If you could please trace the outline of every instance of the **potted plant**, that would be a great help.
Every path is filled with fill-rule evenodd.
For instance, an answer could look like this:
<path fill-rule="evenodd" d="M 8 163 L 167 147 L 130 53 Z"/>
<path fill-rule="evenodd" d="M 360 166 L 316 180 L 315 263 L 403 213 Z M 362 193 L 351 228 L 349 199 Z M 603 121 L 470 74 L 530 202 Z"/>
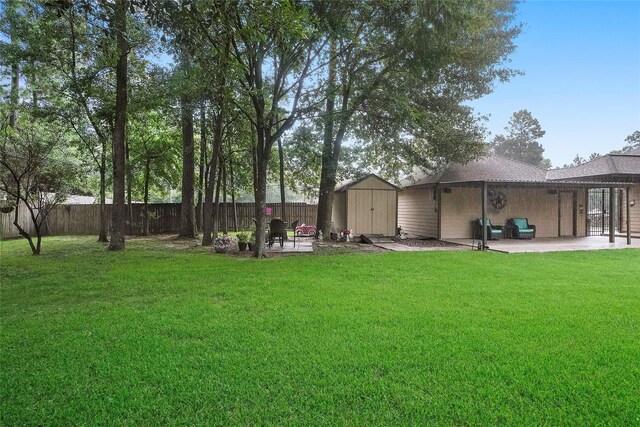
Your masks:
<path fill-rule="evenodd" d="M 227 253 L 229 249 L 231 244 L 231 240 L 227 234 L 225 234 L 221 237 L 219 237 L 215 239 L 213 243 L 214 249 L 216 253 Z"/>
<path fill-rule="evenodd" d="M 256 236 L 256 232 L 255 227 L 252 227 L 250 233 L 248 240 L 248 248 L 250 251 L 254 251 L 255 250 Z"/>
<path fill-rule="evenodd" d="M 237 234 L 237 235 L 239 251 L 246 251 L 250 236 L 248 231 L 242 231 L 238 233 Z"/>

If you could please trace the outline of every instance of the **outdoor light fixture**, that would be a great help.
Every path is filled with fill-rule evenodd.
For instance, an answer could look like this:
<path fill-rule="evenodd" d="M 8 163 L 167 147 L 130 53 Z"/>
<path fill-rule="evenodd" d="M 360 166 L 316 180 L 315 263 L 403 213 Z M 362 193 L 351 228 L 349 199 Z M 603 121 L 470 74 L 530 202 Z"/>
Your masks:
<path fill-rule="evenodd" d="M 629 202 L 629 206 L 632 207 L 634 207 L 636 203 L 636 200 L 635 199 L 631 199 Z"/>

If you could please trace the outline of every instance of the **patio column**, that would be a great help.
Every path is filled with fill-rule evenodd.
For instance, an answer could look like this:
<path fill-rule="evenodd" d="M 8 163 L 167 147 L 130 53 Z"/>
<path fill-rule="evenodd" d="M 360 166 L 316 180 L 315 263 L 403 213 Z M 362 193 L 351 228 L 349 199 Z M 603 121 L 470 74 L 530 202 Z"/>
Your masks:
<path fill-rule="evenodd" d="M 609 190 L 609 243 L 615 243 L 615 218 L 614 214 L 615 196 L 615 190 L 612 186 Z"/>
<path fill-rule="evenodd" d="M 487 228 L 486 224 L 487 202 L 487 183 L 483 181 L 482 186 L 482 250 L 486 250 L 487 246 Z"/>
<path fill-rule="evenodd" d="M 626 229 L 627 245 L 631 245 L 631 237 L 630 216 L 630 187 L 626 186 Z"/>

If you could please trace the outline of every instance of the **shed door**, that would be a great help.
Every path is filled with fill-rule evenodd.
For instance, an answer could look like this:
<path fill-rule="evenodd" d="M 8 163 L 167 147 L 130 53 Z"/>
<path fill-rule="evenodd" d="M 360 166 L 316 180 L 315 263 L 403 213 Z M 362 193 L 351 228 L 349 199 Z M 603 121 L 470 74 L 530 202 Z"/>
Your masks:
<path fill-rule="evenodd" d="M 395 235 L 396 209 L 396 191 L 372 190 L 372 223 L 373 225 L 372 234 L 381 234 L 385 236 L 391 236 Z"/>
<path fill-rule="evenodd" d="M 559 228 L 559 235 L 563 237 L 566 236 L 574 236 L 574 211 L 573 192 L 560 192 L 559 207 Z"/>
<path fill-rule="evenodd" d="M 348 214 L 348 226 L 352 228 L 356 234 L 380 234 L 386 236 L 394 236 L 395 232 L 397 200 L 395 191 L 363 189 L 349 190 L 348 201 L 349 199 Z"/>
<path fill-rule="evenodd" d="M 356 196 L 355 225 L 356 223 L 355 229 L 358 234 L 369 234 L 373 233 L 373 190 L 353 190 Z"/>

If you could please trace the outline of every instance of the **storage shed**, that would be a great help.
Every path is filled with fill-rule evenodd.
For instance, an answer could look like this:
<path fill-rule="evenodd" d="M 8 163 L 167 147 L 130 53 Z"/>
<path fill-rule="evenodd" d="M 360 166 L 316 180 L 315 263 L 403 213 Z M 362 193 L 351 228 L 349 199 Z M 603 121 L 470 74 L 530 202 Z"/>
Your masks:
<path fill-rule="evenodd" d="M 397 201 L 399 188 L 374 174 L 370 174 L 360 179 L 347 182 L 336 189 L 333 206 L 332 219 L 334 226 L 341 231 L 347 228 L 352 230 L 354 235 L 371 234 L 377 234 L 385 236 L 395 236 L 397 227 Z"/>

